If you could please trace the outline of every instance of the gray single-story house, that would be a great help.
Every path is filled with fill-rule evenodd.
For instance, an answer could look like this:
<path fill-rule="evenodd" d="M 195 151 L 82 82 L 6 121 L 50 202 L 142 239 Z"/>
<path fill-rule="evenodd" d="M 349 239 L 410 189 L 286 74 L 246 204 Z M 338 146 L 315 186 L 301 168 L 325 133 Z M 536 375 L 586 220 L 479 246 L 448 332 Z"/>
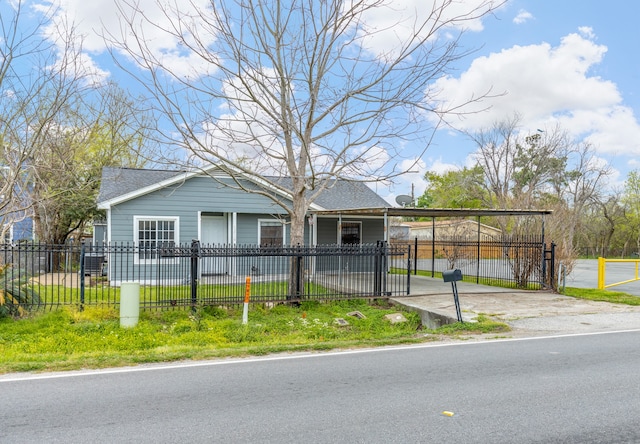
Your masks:
<path fill-rule="evenodd" d="M 271 186 L 256 176 L 245 175 L 232 177 L 222 169 L 213 166 L 207 171 L 172 171 L 152 169 L 104 168 L 97 204 L 98 208 L 106 211 L 106 223 L 101 229 L 106 231 L 100 235 L 100 241 L 106 240 L 109 245 L 129 244 L 139 248 L 153 248 L 164 245 L 186 245 L 197 239 L 204 246 L 225 245 L 288 246 L 290 237 L 288 213 L 267 196 L 239 189 L 236 180 L 246 189 L 256 189 L 273 195 L 290 206 L 291 200 L 287 191 L 290 179 L 277 178 L 278 188 Z M 346 210 L 360 208 L 386 208 L 388 203 L 362 182 L 337 180 L 322 193 L 311 206 L 307 214 L 305 226 L 305 245 L 366 244 L 385 240 L 385 218 L 381 215 L 356 215 L 326 214 L 334 210 Z M 212 262 L 207 266 L 214 269 L 200 271 L 209 274 L 234 273 L 225 261 Z M 139 253 L 131 265 L 138 267 L 155 264 L 159 259 Z"/>

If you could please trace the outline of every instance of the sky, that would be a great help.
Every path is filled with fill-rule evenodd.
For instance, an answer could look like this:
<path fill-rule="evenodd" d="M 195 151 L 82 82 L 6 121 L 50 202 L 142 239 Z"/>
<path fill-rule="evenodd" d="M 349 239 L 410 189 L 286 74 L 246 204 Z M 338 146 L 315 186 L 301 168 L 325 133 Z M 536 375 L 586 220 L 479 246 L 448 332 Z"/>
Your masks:
<path fill-rule="evenodd" d="M 484 18 L 482 31 L 467 34 L 467 40 L 477 43 L 479 50 L 459 65 L 457 74 L 442 80 L 443 88 L 453 97 L 464 92 L 488 90 L 506 92 L 503 96 L 493 99 L 487 111 L 470 116 L 463 122 L 458 122 L 458 128 L 471 131 L 484 128 L 516 111 L 521 115 L 523 131 L 535 132 L 539 129 L 551 129 L 558 123 L 576 139 L 590 142 L 598 156 L 610 163 L 615 170 L 610 185 L 615 188 L 623 183 L 629 171 L 640 168 L 640 62 L 637 57 L 640 40 L 640 29 L 635 18 L 640 14 L 640 2 L 581 0 L 512 0 L 490 17 Z M 469 154 L 475 148 L 457 132 L 442 130 L 423 158 L 427 169 L 440 172 L 470 164 Z M 418 194 L 425 184 L 418 175 L 411 178 Z"/>
<path fill-rule="evenodd" d="M 461 41 L 465 48 L 474 50 L 472 54 L 456 62 L 449 76 L 438 79 L 439 99 L 453 105 L 462 98 L 488 90 L 501 93 L 477 106 L 484 110 L 450 122 L 456 130 L 445 127 L 437 132 L 431 144 L 412 171 L 400 177 L 390 186 L 377 185 L 375 190 L 392 204 L 400 193 L 421 195 L 426 186 L 423 176 L 425 171 L 444 172 L 470 165 L 475 146 L 459 130 L 474 132 L 519 113 L 523 132 L 552 129 L 557 123 L 573 137 L 591 143 L 598 157 L 610 163 L 614 170 L 610 186 L 621 186 L 630 170 L 640 169 L 640 64 L 638 57 L 640 30 L 636 18 L 640 16 L 640 2 L 625 0 L 508 0 L 502 7 L 480 20 L 473 22 Z M 126 83 L 125 77 L 115 71 L 99 29 L 118 30 L 117 14 L 112 0 L 50 0 L 60 7 L 60 13 L 72 18 L 84 36 L 83 44 L 85 64 L 95 70 L 97 76 Z M 155 39 L 149 34 L 165 57 L 174 57 L 175 66 L 184 69 L 186 75 L 198 69 L 197 60 L 182 52 L 165 39 Z M 158 12 L 151 0 L 137 0 L 152 19 Z M 395 5 L 422 6 L 427 0 L 395 0 Z M 31 8 L 52 2 L 43 0 L 24 0 Z M 406 147 L 407 166 L 413 161 L 411 147 Z M 390 17 L 371 17 L 372 24 L 377 20 L 383 22 Z M 205 5 L 208 0 L 192 0 Z M 464 0 L 469 5 L 479 0 Z"/>

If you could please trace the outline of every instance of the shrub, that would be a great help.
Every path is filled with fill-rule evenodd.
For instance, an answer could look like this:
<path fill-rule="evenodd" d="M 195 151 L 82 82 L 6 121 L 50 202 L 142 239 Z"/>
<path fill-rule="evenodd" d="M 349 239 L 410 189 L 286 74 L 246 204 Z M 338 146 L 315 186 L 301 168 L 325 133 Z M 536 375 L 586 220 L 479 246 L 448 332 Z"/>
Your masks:
<path fill-rule="evenodd" d="M 22 273 L 17 273 L 11 264 L 6 264 L 0 267 L 0 317 L 14 316 L 20 317 L 25 315 L 29 309 L 40 304 L 40 296 L 30 286 L 28 276 Z"/>

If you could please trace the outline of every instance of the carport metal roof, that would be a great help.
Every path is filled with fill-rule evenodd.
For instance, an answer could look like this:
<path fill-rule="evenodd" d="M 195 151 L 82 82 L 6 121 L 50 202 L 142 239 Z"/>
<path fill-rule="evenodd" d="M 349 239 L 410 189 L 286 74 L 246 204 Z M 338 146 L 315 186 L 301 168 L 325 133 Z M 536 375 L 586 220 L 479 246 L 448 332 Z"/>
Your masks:
<path fill-rule="evenodd" d="M 544 216 L 552 214 L 552 210 L 516 209 L 488 209 L 424 208 L 402 207 L 379 207 L 377 208 L 367 208 L 335 210 L 321 210 L 311 212 L 317 215 L 328 216 L 334 215 L 341 219 L 344 216 L 359 216 L 384 217 L 384 240 L 388 242 L 388 228 L 389 224 L 388 217 L 430 217 L 434 220 L 439 217 L 476 217 L 480 225 L 479 217 L 484 216 L 542 216 L 542 237 L 544 238 L 545 231 L 544 224 Z"/>
<path fill-rule="evenodd" d="M 552 210 L 512 209 L 490 209 L 424 208 L 401 207 L 383 207 L 379 208 L 371 208 L 324 210 L 316 211 L 312 212 L 319 215 L 340 215 L 377 216 L 381 217 L 386 216 L 411 217 L 444 217 L 497 216 L 514 216 L 537 215 L 544 216 L 552 213 Z"/>

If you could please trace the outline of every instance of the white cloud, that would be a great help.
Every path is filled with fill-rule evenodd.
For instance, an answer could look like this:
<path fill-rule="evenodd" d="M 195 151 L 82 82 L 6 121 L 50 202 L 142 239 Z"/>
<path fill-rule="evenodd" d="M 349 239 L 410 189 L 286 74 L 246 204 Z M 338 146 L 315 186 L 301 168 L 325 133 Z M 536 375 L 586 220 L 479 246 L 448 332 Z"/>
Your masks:
<path fill-rule="evenodd" d="M 437 159 L 433 160 L 430 159 L 429 166 L 428 170 L 435 173 L 439 174 L 443 174 L 452 171 L 460 170 L 460 166 L 452 163 L 443 162 L 442 158 Z"/>
<path fill-rule="evenodd" d="M 513 23 L 517 24 L 521 24 L 533 19 L 533 15 L 529 12 L 525 10 L 520 10 L 516 16 L 513 20 Z"/>
<path fill-rule="evenodd" d="M 58 6 L 58 12 L 48 30 L 51 37 L 56 27 L 65 21 L 72 23 L 82 42 L 85 60 L 90 65 L 97 67 L 95 58 L 107 53 L 108 47 L 105 37 L 120 40 L 124 39 L 126 45 L 134 49 L 137 44 L 132 33 L 121 20 L 123 15 L 130 18 L 135 16 L 136 32 L 144 41 L 154 56 L 173 73 L 181 77 L 191 77 L 209 73 L 212 65 L 183 47 L 178 38 L 169 34 L 164 30 L 172 29 L 170 19 L 173 9 L 179 8 L 183 13 L 185 8 L 177 1 L 139 0 L 130 3 L 136 5 L 136 12 L 124 2 L 119 2 L 120 9 L 114 0 L 52 0 L 51 3 Z M 210 6 L 209 0 L 191 0 L 188 4 L 190 10 L 206 11 Z M 203 33 L 197 37 L 207 46 L 215 40 L 215 35 Z M 204 29 L 194 18 L 190 29 Z M 197 17 L 197 14 L 183 14 L 182 19 L 187 23 L 187 17 Z M 192 38 L 188 30 L 183 35 L 188 39 Z M 50 2 L 41 3 L 45 5 Z"/>
<path fill-rule="evenodd" d="M 563 37 L 559 45 L 554 47 L 547 43 L 525 46 L 516 46 L 474 60 L 467 70 L 458 77 L 443 77 L 436 82 L 441 109 L 461 106 L 464 102 L 487 92 L 493 96 L 461 107 L 461 111 L 468 114 L 458 118 L 450 118 L 448 122 L 458 129 L 473 131 L 491 127 L 494 123 L 519 113 L 523 128 L 541 128 L 560 122 L 564 129 L 577 136 L 586 137 L 600 153 L 638 154 L 639 150 L 640 128 L 632 110 L 623 104 L 621 95 L 615 83 L 591 74 L 591 70 L 602 61 L 607 51 L 606 47 L 593 42 L 591 28 L 581 28 L 581 34 L 573 33 Z"/>
<path fill-rule="evenodd" d="M 83 49 L 86 53 L 87 62 L 96 67 L 96 62 L 91 59 L 107 54 L 108 45 L 103 36 L 121 41 L 133 49 L 137 46 L 133 33 L 122 21 L 123 16 L 133 20 L 136 25 L 135 33 L 145 42 L 154 57 L 166 65 L 171 72 L 182 77 L 193 77 L 211 74 L 212 65 L 183 46 L 177 38 L 165 31 L 178 32 L 171 22 L 178 10 L 180 14 L 180 32 L 187 40 L 195 41 L 193 34 L 197 34 L 197 40 L 206 48 L 215 43 L 216 35 L 199 15 L 210 15 L 213 2 L 209 0 L 191 0 L 185 3 L 178 0 L 33 0 L 35 7 L 42 12 L 52 6 L 59 10 L 49 31 L 64 21 L 72 22 L 81 37 Z M 446 4 L 441 21 L 451 21 L 449 29 L 455 28 L 479 31 L 483 29 L 482 18 L 464 19 L 468 14 L 479 16 L 489 8 L 498 4 L 498 0 L 470 0 L 448 3 L 450 0 L 387 0 L 384 4 L 368 9 L 362 18 L 367 30 L 380 31 L 361 41 L 372 53 L 379 54 L 396 49 L 400 43 L 411 36 L 413 25 L 420 20 L 425 20 L 433 8 L 439 8 Z M 135 5 L 135 15 L 133 9 L 128 5 Z M 124 58 L 130 54 L 121 53 Z"/>
<path fill-rule="evenodd" d="M 432 28 L 447 22 L 448 26 L 434 33 L 433 37 L 439 36 L 439 32 L 445 32 L 444 37 L 448 38 L 447 31 L 453 29 L 463 30 L 478 32 L 483 30 L 482 14 L 497 6 L 499 2 L 492 0 L 469 0 L 454 2 L 447 0 L 392 0 L 366 10 L 362 17 L 362 21 L 365 25 L 359 36 L 363 37 L 362 44 L 372 53 L 378 55 L 395 53 L 402 44 L 410 40 L 415 33 L 415 25 L 426 22 L 430 24 L 423 29 L 422 37 L 428 37 L 424 32 L 433 32 Z M 350 8 L 351 4 L 347 3 L 345 7 Z"/>
<path fill-rule="evenodd" d="M 587 26 L 583 26 L 578 28 L 578 32 L 586 38 L 593 39 L 597 38 L 592 28 Z"/>

